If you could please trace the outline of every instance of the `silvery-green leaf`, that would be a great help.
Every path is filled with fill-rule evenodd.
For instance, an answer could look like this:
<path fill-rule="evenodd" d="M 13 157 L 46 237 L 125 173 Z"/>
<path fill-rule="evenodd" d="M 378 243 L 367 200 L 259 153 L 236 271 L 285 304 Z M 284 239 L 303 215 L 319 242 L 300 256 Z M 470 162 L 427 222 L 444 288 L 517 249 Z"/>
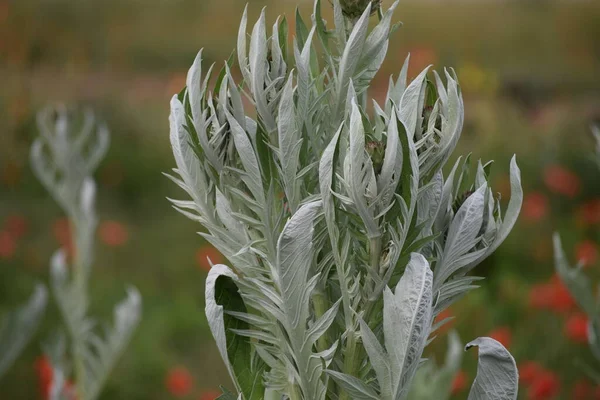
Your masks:
<path fill-rule="evenodd" d="M 437 266 L 435 276 L 437 281 L 433 289 L 437 291 L 442 283 L 455 272 L 457 268 L 452 266 L 455 261 L 464 255 L 477 244 L 477 237 L 482 225 L 484 209 L 484 195 L 487 190 L 487 184 L 485 184 L 467 198 L 454 217 L 448 231 L 447 238 L 443 254 Z"/>
<path fill-rule="evenodd" d="M 171 103 L 171 113 L 169 117 L 170 125 L 170 137 L 171 145 L 177 166 L 177 173 L 181 176 L 187 192 L 194 200 L 205 217 L 211 217 L 212 211 L 204 196 L 208 189 L 208 185 L 205 178 L 203 170 L 194 152 L 189 143 L 189 137 L 184 127 L 185 121 L 185 115 L 183 106 L 176 96 L 173 96 Z"/>
<path fill-rule="evenodd" d="M 341 113 L 345 103 L 345 99 L 348 92 L 348 86 L 353 78 L 365 44 L 371 8 L 371 5 L 369 4 L 355 25 L 349 37 L 339 64 L 339 69 L 337 74 L 335 107 L 332 116 L 332 123 L 335 127 L 339 122 L 339 118 L 344 118 Z"/>
<path fill-rule="evenodd" d="M 306 345 L 312 346 L 327 330 L 333 323 L 338 311 L 341 300 L 340 299 L 328 310 L 311 326 L 306 335 Z"/>
<path fill-rule="evenodd" d="M 469 394 L 468 400 L 516 400 L 518 393 L 518 372 L 515 361 L 511 354 L 497 341 L 491 338 L 481 337 L 471 342 L 466 345 L 466 350 L 475 347 L 479 347 L 479 362 L 476 377 Z"/>
<path fill-rule="evenodd" d="M 352 376 L 341 373 L 336 371 L 328 370 L 327 373 L 350 395 L 352 399 L 359 400 L 378 400 L 380 399 L 375 391 L 371 388 L 367 386 L 360 380 Z"/>
<path fill-rule="evenodd" d="M 350 188 L 350 196 L 364 224 L 367 231 L 368 237 L 372 238 L 380 235 L 379 227 L 371 211 L 369 210 L 365 196 L 366 187 L 364 174 L 365 164 L 365 135 L 361 115 L 357 105 L 353 99 L 352 104 L 352 111 L 350 121 L 350 150 L 347 156 L 349 163 L 349 176 L 347 177 Z"/>
<path fill-rule="evenodd" d="M 395 110 L 392 110 L 390 121 L 387 128 L 387 139 L 384 160 L 378 180 L 377 185 L 377 191 L 380 193 L 386 192 L 391 194 L 395 192 L 397 186 L 400 180 L 400 176 L 402 171 L 403 155 L 400 145 L 399 133 L 398 128 L 398 123 Z M 386 198 L 381 201 L 385 207 L 389 203 L 389 199 L 386 195 Z"/>
<path fill-rule="evenodd" d="M 279 157 L 283 175 L 282 176 L 288 204 L 292 213 L 296 211 L 298 203 L 297 194 L 297 182 L 296 178 L 299 162 L 300 147 L 302 142 L 300 136 L 297 124 L 293 95 L 293 74 L 291 74 L 284 88 L 279 106 L 278 127 L 279 149 Z"/>
<path fill-rule="evenodd" d="M 384 292 L 383 325 L 386 349 L 389 355 L 393 382 L 392 387 L 395 400 L 405 399 L 410 388 L 410 383 L 418 367 L 430 331 L 432 318 L 432 287 L 433 279 L 432 272 L 426 259 L 418 253 L 413 253 L 404 273 L 397 286 L 393 295 L 388 288 Z"/>
<path fill-rule="evenodd" d="M 410 139 L 413 139 L 419 128 L 422 121 L 422 114 L 425 92 L 425 80 L 429 67 L 427 67 L 411 82 L 403 93 L 401 101 L 398 105 L 399 109 L 398 115 L 400 119 L 405 125 Z"/>
<path fill-rule="evenodd" d="M 376 374 L 379 386 L 381 399 L 392 399 L 392 380 L 391 371 L 388 354 L 385 351 L 374 334 L 365 322 L 360 318 L 360 330 L 363 343 L 371 364 Z"/>
<path fill-rule="evenodd" d="M 521 173 L 516 161 L 516 157 L 511 158 L 510 169 L 511 197 L 503 220 L 494 240 L 487 249 L 485 253 L 476 260 L 463 269 L 463 271 L 467 272 L 480 263 L 497 249 L 501 245 L 508 235 L 516 222 L 520 212 L 523 201 L 523 190 L 521 184 Z"/>
<path fill-rule="evenodd" d="M 246 175 L 242 178 L 255 199 L 260 204 L 265 204 L 265 197 L 261 173 L 257 157 L 251 142 L 246 133 L 232 115 L 226 110 L 225 112 L 230 125 L 236 149 L 239 155 L 242 164 L 246 173 Z"/>
<path fill-rule="evenodd" d="M 226 366 L 231 378 L 235 385 L 238 392 L 242 393 L 238 383 L 232 366 L 229 359 L 227 344 L 227 335 L 225 329 L 223 306 L 218 305 L 215 297 L 216 291 L 215 291 L 217 280 L 222 276 L 228 277 L 236 281 L 238 276 L 230 269 L 226 265 L 218 264 L 213 266 L 210 270 L 206 280 L 205 299 L 205 312 L 212 335 L 215 340 L 222 359 Z"/>
<path fill-rule="evenodd" d="M 285 319 L 283 320 L 296 364 L 296 369 L 299 376 L 299 384 L 305 397 L 317 400 L 325 398 L 326 388 L 321 378 L 323 367 L 320 360 L 311 356 L 311 349 L 303 344 L 307 343 L 306 330 L 306 324 L 309 317 L 309 305 L 311 294 L 318 280 L 318 276 L 308 277 L 312 264 L 314 221 L 322 206 L 321 200 L 303 204 L 286 224 L 277 242 L 277 283 L 281 296 Z"/>
<path fill-rule="evenodd" d="M 600 360 L 600 318 L 597 314 L 592 316 L 590 316 L 588 324 L 588 341 L 593 354 L 597 360 Z"/>
<path fill-rule="evenodd" d="M 266 91 L 264 88 L 266 73 L 267 43 L 265 17 L 265 12 L 263 8 L 259 19 L 253 29 L 251 37 L 249 55 L 249 61 L 251 73 L 252 90 L 258 113 L 262 119 L 268 132 L 276 131 L 277 127 L 274 116 L 269 109 Z"/>
<path fill-rule="evenodd" d="M 561 238 L 556 232 L 553 237 L 555 264 L 556 271 L 563 282 L 580 307 L 590 316 L 595 316 L 597 309 L 594 299 L 593 291 L 590 282 L 583 272 L 581 265 L 575 267 L 571 267 L 568 262 L 561 244 Z"/>
<path fill-rule="evenodd" d="M 240 24 L 238 32 L 238 36 L 237 49 L 238 60 L 242 74 L 247 85 L 252 85 L 252 80 L 249 71 L 249 64 L 247 56 L 247 43 L 246 39 L 247 31 L 248 5 L 246 5 Z"/>
<path fill-rule="evenodd" d="M 282 297 L 288 318 L 289 328 L 293 331 L 299 329 L 304 329 L 304 325 L 308 316 L 308 305 L 303 301 L 312 260 L 311 254 L 312 250 L 313 224 L 317 214 L 321 207 L 321 201 L 316 201 L 302 206 L 286 224 L 279 238 L 277 245 L 277 258 L 278 280 Z"/>
<path fill-rule="evenodd" d="M 27 303 L 15 310 L 11 311 L 0 320 L 0 376 L 2 376 L 13 363 L 36 331 L 46 307 L 47 301 L 47 290 L 44 285 L 38 284 L 29 299 Z"/>

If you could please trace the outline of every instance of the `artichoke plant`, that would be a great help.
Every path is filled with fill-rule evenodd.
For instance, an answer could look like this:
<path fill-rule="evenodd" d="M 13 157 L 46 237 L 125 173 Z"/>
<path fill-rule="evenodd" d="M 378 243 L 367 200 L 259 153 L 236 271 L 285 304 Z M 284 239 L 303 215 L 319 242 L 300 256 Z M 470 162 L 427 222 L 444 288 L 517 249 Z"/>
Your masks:
<path fill-rule="evenodd" d="M 315 1 L 310 28 L 297 12 L 294 38 L 289 42 L 287 19 L 280 16 L 268 31 L 264 10 L 248 35 L 247 9 L 241 19 L 237 47 L 240 82 L 231 59 L 213 77 L 214 66 L 205 67 L 201 50 L 188 73 L 186 87 L 171 99 L 170 139 L 177 166 L 169 177 L 189 194 L 189 200 L 171 200 L 175 208 L 204 227 L 200 235 L 225 255 L 228 265 L 213 265 L 206 280 L 206 317 L 236 392 L 223 397 L 237 399 L 374 399 L 409 399 L 413 379 L 424 362 L 423 353 L 441 325 L 433 322 L 437 315 L 472 289 L 480 279 L 470 273 L 504 241 L 517 219 L 522 203 L 521 175 L 514 158 L 510 164 L 511 198 L 504 212 L 487 181 L 491 163 L 476 162 L 472 176 L 470 157 L 459 158 L 447 173 L 443 171 L 460 137 L 464 117 L 462 93 L 453 70 L 429 74 L 429 66 L 412 81 L 407 81 L 408 57 L 395 80 L 390 78 L 385 101 L 380 104 L 368 98 L 368 89 L 387 52 L 397 0 L 381 16 L 374 29 L 368 29 L 373 3 L 333 0 L 335 26 L 329 29 L 322 17 L 320 0 Z M 478 338 L 466 347 L 479 346 L 479 368 L 469 399 L 516 400 L 518 375 L 512 355 L 498 342 L 489 338 Z M 366 4 L 356 21 L 347 6 Z"/>

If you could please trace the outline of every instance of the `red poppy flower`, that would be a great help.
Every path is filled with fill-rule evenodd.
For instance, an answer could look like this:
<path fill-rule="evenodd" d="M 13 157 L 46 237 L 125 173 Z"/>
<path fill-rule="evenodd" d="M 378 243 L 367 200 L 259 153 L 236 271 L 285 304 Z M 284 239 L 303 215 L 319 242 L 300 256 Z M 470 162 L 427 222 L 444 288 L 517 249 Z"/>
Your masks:
<path fill-rule="evenodd" d="M 489 337 L 496 340 L 501 343 L 504 347 L 509 348 L 512 342 L 512 333 L 509 327 L 505 326 L 497 328 L 488 334 Z"/>
<path fill-rule="evenodd" d="M 224 258 L 222 254 L 210 244 L 206 244 L 199 249 L 196 253 L 196 261 L 198 266 L 203 270 L 208 272 L 211 268 L 211 264 L 218 264 L 223 262 Z"/>
<path fill-rule="evenodd" d="M 600 199 L 593 199 L 581 205 L 576 213 L 578 222 L 582 225 L 592 225 L 600 223 Z"/>
<path fill-rule="evenodd" d="M 50 398 L 50 393 L 53 377 L 53 369 L 49 359 L 45 356 L 40 356 L 35 360 L 34 366 L 38 379 L 39 388 L 42 399 L 47 400 Z M 64 383 L 64 393 L 68 400 L 77 400 L 76 389 L 74 384 L 70 379 Z"/>
<path fill-rule="evenodd" d="M 576 256 L 578 261 L 582 262 L 584 266 L 588 266 L 593 264 L 597 262 L 598 256 L 598 250 L 597 246 L 593 241 L 589 240 L 585 240 L 576 246 Z"/>
<path fill-rule="evenodd" d="M 64 247 L 70 247 L 72 239 L 70 221 L 65 217 L 61 217 L 55 221 L 52 228 L 54 236 L 58 243 Z"/>
<path fill-rule="evenodd" d="M 538 363 L 534 361 L 525 361 L 518 366 L 519 376 L 519 382 L 524 386 L 529 386 L 533 384 L 538 377 L 543 371 L 543 367 Z"/>
<path fill-rule="evenodd" d="M 210 390 L 212 391 L 206 391 L 202 393 L 201 394 L 198 400 L 216 400 L 222 394 L 220 391 L 214 390 Z"/>
<path fill-rule="evenodd" d="M 438 314 L 434 321 L 434 324 L 440 323 L 440 322 L 445 320 L 454 316 L 450 308 L 447 308 Z M 437 330 L 439 336 L 445 333 L 451 329 L 455 321 L 455 319 L 451 319 L 447 321 Z"/>
<path fill-rule="evenodd" d="M 3 229 L 7 232 L 16 240 L 20 239 L 27 233 L 28 228 L 27 220 L 23 216 L 14 214 L 16 215 L 11 215 L 6 218 Z"/>
<path fill-rule="evenodd" d="M 532 286 L 529 292 L 529 304 L 531 308 L 538 309 L 546 309 L 550 308 L 553 302 L 553 284 L 543 283 Z"/>
<path fill-rule="evenodd" d="M 529 222 L 535 222 L 539 221 L 545 217 L 548 213 L 549 208 L 548 201 L 547 197 L 543 194 L 538 192 L 533 192 L 525 195 L 524 199 L 521 213 L 524 219 Z"/>
<path fill-rule="evenodd" d="M 453 380 L 452 385 L 451 391 L 452 395 L 456 395 L 466 389 L 467 385 L 467 380 L 468 378 L 466 373 L 462 370 L 460 370 L 455 376 Z"/>
<path fill-rule="evenodd" d="M 549 400 L 553 398 L 559 394 L 560 390 L 560 382 L 556 374 L 550 371 L 542 371 L 533 382 L 530 387 L 528 393 L 528 400 Z"/>
<path fill-rule="evenodd" d="M 576 306 L 576 302 L 569 291 L 564 284 L 561 279 L 555 279 L 551 284 L 553 288 L 552 296 L 551 309 L 558 313 L 565 313 L 571 310 Z"/>
<path fill-rule="evenodd" d="M 9 232 L 5 231 L 0 231 L 0 259 L 9 259 L 13 257 L 16 250 L 16 241 Z"/>
<path fill-rule="evenodd" d="M 594 389 L 588 381 L 584 379 L 579 379 L 574 385 L 572 390 L 571 399 L 574 400 L 586 400 L 591 399 Z"/>
<path fill-rule="evenodd" d="M 588 343 L 588 324 L 589 320 L 587 316 L 581 313 L 577 313 L 569 317 L 565 325 L 565 335 L 571 340 L 578 343 Z"/>
<path fill-rule="evenodd" d="M 193 379 L 191 375 L 188 370 L 184 367 L 179 366 L 172 369 L 168 372 L 165 382 L 165 385 L 170 394 L 177 397 L 183 397 L 189 394 L 193 387 Z"/>
<path fill-rule="evenodd" d="M 105 221 L 100 224 L 98 232 L 100 239 L 107 245 L 113 247 L 117 247 L 122 246 L 128 242 L 129 236 L 128 231 L 124 225 L 117 221 Z"/>
<path fill-rule="evenodd" d="M 545 168 L 544 173 L 544 181 L 549 190 L 557 194 L 564 195 L 568 197 L 574 197 L 580 192 L 581 184 L 579 177 L 571 171 L 560 165 L 550 165 Z"/>
<path fill-rule="evenodd" d="M 43 399 L 49 398 L 50 391 L 53 377 L 53 373 L 52 366 L 50 362 L 46 356 L 42 356 L 37 358 L 34 364 L 34 367 L 38 378 L 38 382 L 40 394 Z"/>

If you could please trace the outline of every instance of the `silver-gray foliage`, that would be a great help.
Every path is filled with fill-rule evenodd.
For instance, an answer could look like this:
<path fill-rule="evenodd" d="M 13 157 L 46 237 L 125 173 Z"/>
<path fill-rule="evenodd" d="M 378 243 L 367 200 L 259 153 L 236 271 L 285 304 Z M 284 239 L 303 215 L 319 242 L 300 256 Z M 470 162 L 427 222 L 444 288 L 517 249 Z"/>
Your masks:
<path fill-rule="evenodd" d="M 268 30 L 264 10 L 248 34 L 248 12 L 244 12 L 238 36 L 237 59 L 243 82 L 234 79 L 232 58 L 214 75 L 215 66 L 205 67 L 201 50 L 188 73 L 186 89 L 171 99 L 170 138 L 177 166 L 169 178 L 187 192 L 190 200 L 171 200 L 175 208 L 205 228 L 200 234 L 226 256 L 229 266 L 214 265 L 207 281 L 206 311 L 209 323 L 240 399 L 405 399 L 422 360 L 423 350 L 435 334 L 433 320 L 442 311 L 478 285 L 470 272 L 502 243 L 518 218 L 523 196 L 516 160 L 510 162 L 511 198 L 504 213 L 487 181 L 491 163 L 477 162 L 472 179 L 470 157 L 459 158 L 447 175 L 443 171 L 461 135 L 464 117 L 463 98 L 454 70 L 428 75 L 429 68 L 408 82 L 408 57 L 397 78 L 390 78 L 386 99 L 380 104 L 372 100 L 373 113 L 368 113 L 368 88 L 386 56 L 390 33 L 397 27 L 391 23 L 398 0 L 387 10 L 378 10 L 379 22 L 370 30 L 371 5 L 360 1 L 343 3 L 365 6 L 360 16 L 346 15 L 339 0 L 333 0 L 335 28 L 329 29 L 321 15 L 321 0 L 315 1 L 311 27 L 296 13 L 296 34 L 289 47 L 287 19 L 280 17 Z"/>
<path fill-rule="evenodd" d="M 555 233 L 553 238 L 554 246 L 555 270 L 579 306 L 585 313 L 588 317 L 588 340 L 591 351 L 595 358 L 600 362 L 600 299 L 594 295 L 594 289 L 588 276 L 584 273 L 582 259 L 575 266 L 571 266 L 564 251 L 559 234 Z M 592 126 L 592 133 L 596 143 L 595 161 L 600 166 L 600 126 Z M 600 372 L 591 367 L 583 365 L 585 372 L 600 385 Z"/>
<path fill-rule="evenodd" d="M 483 337 L 466 344 L 466 348 L 479 347 L 479 363 L 476 377 L 467 400 L 516 400 L 518 393 L 518 373 L 515 361 L 511 355 L 502 344 L 491 338 Z"/>
<path fill-rule="evenodd" d="M 45 286 L 38 284 L 35 289 L 28 302 L 17 309 L 9 312 L 0 320 L 0 377 L 7 371 L 30 340 L 37 329 L 39 325 L 46 308 L 47 300 L 47 290 Z"/>
<path fill-rule="evenodd" d="M 47 107 L 38 114 L 38 126 L 40 133 L 31 148 L 31 164 L 36 175 L 67 215 L 72 233 L 73 251 L 69 258 L 66 249 L 59 249 L 51 259 L 51 287 L 69 335 L 69 363 L 55 362 L 54 369 L 53 400 L 63 398 L 64 373 L 72 367 L 78 399 L 93 400 L 97 398 L 115 363 L 129 340 L 141 316 L 141 296 L 134 287 L 129 287 L 127 298 L 115 307 L 113 327 L 104 326 L 102 335 L 97 328 L 97 321 L 88 315 L 90 278 L 94 255 L 94 240 L 97 223 L 95 207 L 96 187 L 92 175 L 108 149 L 109 135 L 106 127 L 97 124 L 93 113 L 87 110 L 81 119 L 61 106 L 56 108 Z"/>

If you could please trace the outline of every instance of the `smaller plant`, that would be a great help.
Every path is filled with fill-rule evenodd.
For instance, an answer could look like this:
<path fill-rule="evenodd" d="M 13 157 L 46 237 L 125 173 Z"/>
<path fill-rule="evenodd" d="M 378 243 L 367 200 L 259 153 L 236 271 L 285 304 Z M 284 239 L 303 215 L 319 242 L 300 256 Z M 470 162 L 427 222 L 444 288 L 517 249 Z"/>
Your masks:
<path fill-rule="evenodd" d="M 579 260 L 576 266 L 571 266 L 563 249 L 559 233 L 555 233 L 553 239 L 554 243 L 555 265 L 556 272 L 567 288 L 579 306 L 585 313 L 588 317 L 588 324 L 587 337 L 591 351 L 595 358 L 600 362 L 600 299 L 595 296 L 592 288 L 592 284 L 590 280 L 583 271 L 584 264 L 585 260 Z M 596 155 L 595 160 L 600 168 L 600 127 L 592 126 L 592 133 L 596 142 Z M 600 384 L 600 372 L 596 372 L 592 367 L 584 366 L 586 373 L 598 384 Z"/>
<path fill-rule="evenodd" d="M 45 310 L 47 302 L 47 290 L 44 285 L 38 284 L 27 303 L 4 316 L 0 322 L 0 378 L 9 369 L 23 349 L 28 343 L 38 327 Z"/>
<path fill-rule="evenodd" d="M 48 351 L 53 365 L 53 382 L 50 398 L 56 400 L 67 398 L 65 380 L 72 368 L 77 400 L 94 400 L 98 397 L 113 367 L 129 340 L 140 319 L 141 309 L 141 296 L 134 287 L 129 288 L 127 298 L 114 309 L 114 325 L 112 329 L 106 328 L 104 338 L 97 333 L 96 321 L 88 315 L 90 278 L 94 256 L 94 240 L 97 223 L 95 208 L 96 187 L 92 175 L 108 149 L 109 133 L 105 126 L 96 127 L 93 111 L 86 111 L 83 117 L 67 112 L 66 108 L 62 106 L 55 108 L 46 108 L 38 114 L 38 126 L 41 134 L 31 147 L 31 162 L 34 172 L 68 217 L 72 234 L 72 247 L 56 251 L 51 260 L 51 284 L 55 300 L 62 315 L 69 338 L 67 358 L 65 340 L 58 338 Z"/>

